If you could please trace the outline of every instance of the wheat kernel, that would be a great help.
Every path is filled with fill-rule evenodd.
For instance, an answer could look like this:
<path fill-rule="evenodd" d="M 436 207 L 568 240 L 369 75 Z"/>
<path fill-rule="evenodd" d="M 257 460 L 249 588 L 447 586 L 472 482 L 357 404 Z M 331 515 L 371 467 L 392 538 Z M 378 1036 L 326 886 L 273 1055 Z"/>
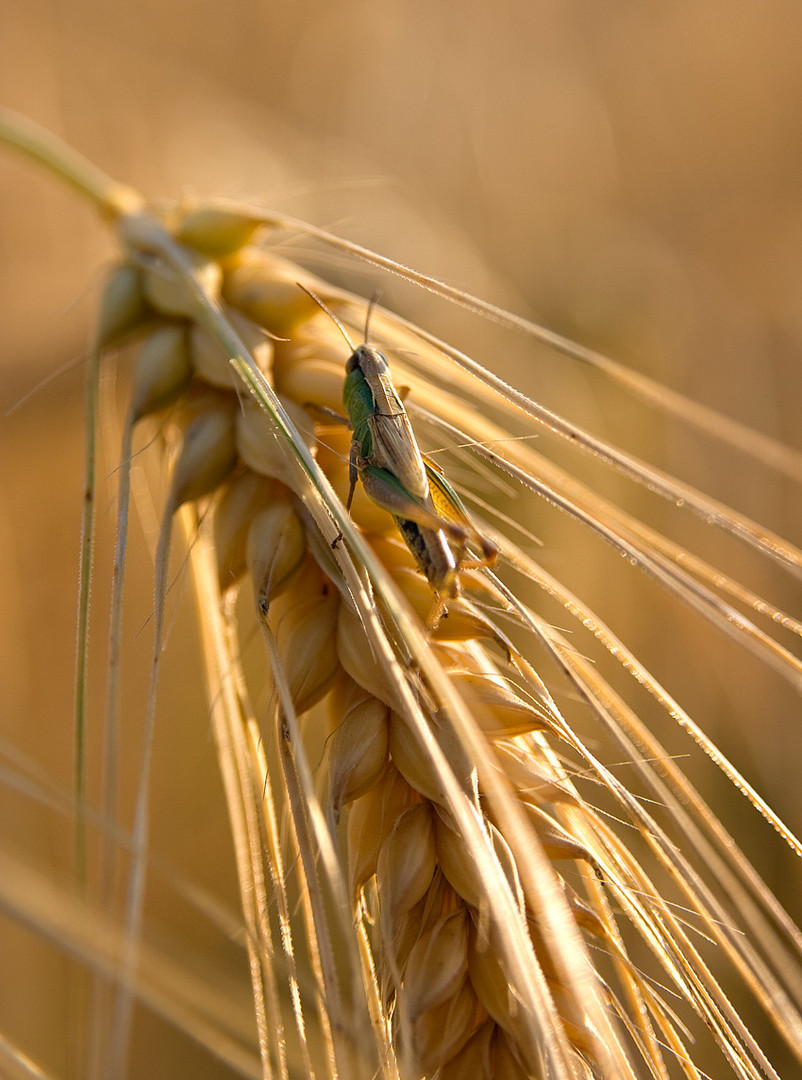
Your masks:
<path fill-rule="evenodd" d="M 466 909 L 461 909 L 441 919 L 430 931 L 422 933 L 410 951 L 404 970 L 403 979 L 406 1007 L 413 1020 L 419 1015 L 441 1004 L 456 992 L 464 980 L 467 970 L 467 951 L 469 928 L 469 918 Z"/>
<path fill-rule="evenodd" d="M 394 764 L 410 784 L 414 788 L 431 801 L 446 806 L 447 802 L 440 777 L 428 752 L 421 749 L 419 740 L 404 717 L 397 713 L 391 713 L 389 729 L 389 745 Z M 474 767 L 467 752 L 448 721 L 440 722 L 433 720 L 429 725 L 429 729 L 443 752 L 457 782 L 466 794 L 472 794 L 474 782 Z"/>
<path fill-rule="evenodd" d="M 403 812 L 397 820 L 379 852 L 376 874 L 384 924 L 390 928 L 402 914 L 414 906 L 423 896 L 431 883 L 436 867 L 436 857 L 432 810 L 428 803 L 424 802 Z"/>
<path fill-rule="evenodd" d="M 291 582 L 294 575 L 306 561 L 307 549 L 305 530 L 288 496 L 276 494 L 272 500 L 253 515 L 247 535 L 246 559 L 253 586 L 257 609 L 264 613 L 268 611 L 271 603 Z"/>
<path fill-rule="evenodd" d="M 330 712 L 340 720 L 328 741 L 329 769 L 329 797 L 336 813 L 344 806 L 365 793 L 377 783 L 388 765 L 388 726 L 389 708 L 348 679 L 349 692 L 347 698 L 330 702 Z"/>
<path fill-rule="evenodd" d="M 160 263 L 146 267 L 143 272 L 143 290 L 149 304 L 160 314 L 172 317 L 194 318 L 198 302 L 194 292 L 185 281 L 169 268 Z M 191 257 L 194 272 L 206 292 L 215 297 L 219 294 L 222 280 L 222 271 L 217 263 L 198 256 Z"/>
<path fill-rule="evenodd" d="M 217 337 L 213 336 L 206 328 L 196 323 L 192 326 L 191 336 L 192 364 L 198 376 L 211 385 L 225 389 L 241 391 L 242 385 L 239 377 L 231 366 L 229 354 Z M 225 313 L 262 374 L 269 379 L 272 365 L 272 344 L 259 326 L 235 311 Z"/>
<path fill-rule="evenodd" d="M 532 1038 L 528 1025 L 521 1022 L 519 1004 L 514 997 L 509 979 L 501 966 L 497 955 L 489 942 L 474 929 L 471 934 L 468 949 L 468 970 L 471 983 L 480 1002 L 497 1024 L 513 1036 L 516 1046 L 527 1066 L 537 1065 L 540 1060 L 540 1048 Z"/>
<path fill-rule="evenodd" d="M 175 401 L 187 385 L 192 376 L 192 366 L 190 358 L 188 326 L 184 323 L 173 323 L 160 326 L 149 333 L 139 347 L 131 389 L 131 415 L 135 422 L 149 413 L 158 411 Z"/>
<path fill-rule="evenodd" d="M 139 269 L 128 264 L 118 264 L 110 273 L 105 284 L 101 301 L 97 333 L 99 345 L 103 348 L 107 348 L 118 343 L 148 322 L 154 315 L 145 298 L 142 275 Z"/>
<path fill-rule="evenodd" d="M 214 552 L 217 560 L 219 585 L 223 593 L 238 582 L 247 569 L 247 549 L 248 535 L 254 520 L 259 511 L 268 506 L 273 498 L 278 497 L 275 484 L 250 470 L 239 470 L 226 484 L 216 504 L 213 521 L 214 531 Z"/>
<path fill-rule="evenodd" d="M 185 213 L 175 230 L 176 238 L 182 243 L 207 256 L 218 258 L 230 255 L 246 245 L 263 225 L 259 217 L 248 212 L 230 208 L 199 206 Z"/>
<path fill-rule="evenodd" d="M 274 624 L 280 659 L 296 711 L 301 715 L 323 697 L 339 670 L 335 638 L 335 631 L 340 603 L 339 593 L 329 581 L 320 574 L 310 558 L 307 562 L 308 572 L 293 576 L 290 586 L 279 599 L 280 611 L 274 616 L 274 603 L 270 604 L 269 620 Z"/>
<path fill-rule="evenodd" d="M 406 782 L 395 769 L 390 767 L 377 784 L 351 805 L 348 821 L 348 852 L 349 880 L 352 896 L 356 896 L 361 889 L 375 874 L 380 850 L 401 815 L 407 808 L 420 802 L 420 797 Z"/>
<path fill-rule="evenodd" d="M 348 603 L 342 603 L 340 610 L 337 632 L 337 645 L 340 663 L 353 680 L 391 708 L 398 710 L 402 708 L 396 685 L 384 663 L 376 658 L 371 644 L 358 616 Z"/>
<path fill-rule="evenodd" d="M 479 726 L 490 739 L 507 738 L 543 729 L 547 726 L 542 713 L 516 695 L 500 678 L 481 673 L 456 671 L 451 673 L 451 679 L 455 689 L 466 702 Z"/>
<path fill-rule="evenodd" d="M 486 887 L 474 854 L 462 835 L 455 830 L 444 812 L 440 811 L 436 814 L 435 835 L 438 864 L 446 878 L 458 894 L 472 907 L 480 909 L 487 907 Z M 492 824 L 487 823 L 494 850 L 512 891 L 520 907 L 525 907 L 516 865 L 508 845 L 499 831 Z"/>
<path fill-rule="evenodd" d="M 538 1054 L 537 1060 L 524 1065 L 520 1060 L 513 1043 L 503 1028 L 497 1027 L 492 1046 L 492 1063 L 490 1076 L 495 1080 L 548 1080 L 542 1054 Z M 576 1061 L 577 1079 L 592 1080 L 590 1070 L 583 1066 L 582 1061 Z"/>
<path fill-rule="evenodd" d="M 196 500 L 215 490 L 232 470 L 237 462 L 234 421 L 234 403 L 222 398 L 207 398 L 207 406 L 193 418 L 185 430 L 181 451 L 172 478 L 170 505 L 175 508 L 186 502 Z"/>
<path fill-rule="evenodd" d="M 462 1048 L 440 1067 L 437 1080 L 498 1080 L 499 1074 L 493 1070 L 493 1045 L 494 1037 L 498 1029 L 494 1021 L 485 1021 Z"/>
<path fill-rule="evenodd" d="M 465 979 L 454 995 L 436 1007 L 416 1018 L 411 1024 L 415 1052 L 420 1068 L 427 1073 L 435 1071 L 462 1049 L 478 1026 L 487 1018 L 480 1005 L 469 979 Z"/>
<path fill-rule="evenodd" d="M 272 430 L 264 411 L 254 398 L 248 397 L 242 401 L 236 417 L 236 444 L 241 460 L 250 468 L 261 475 L 279 480 L 291 488 L 297 485 L 296 463 L 285 437 Z M 308 414 L 293 401 L 282 400 L 282 404 L 310 450 L 315 448 L 314 429 Z"/>
<path fill-rule="evenodd" d="M 222 295 L 227 302 L 278 337 L 289 336 L 294 327 L 316 314 L 319 310 L 314 300 L 298 286 L 300 282 L 317 294 L 328 298 L 340 294 L 324 281 L 287 260 L 260 252 L 252 254 L 242 253 L 238 263 L 227 270 L 222 284 Z"/>

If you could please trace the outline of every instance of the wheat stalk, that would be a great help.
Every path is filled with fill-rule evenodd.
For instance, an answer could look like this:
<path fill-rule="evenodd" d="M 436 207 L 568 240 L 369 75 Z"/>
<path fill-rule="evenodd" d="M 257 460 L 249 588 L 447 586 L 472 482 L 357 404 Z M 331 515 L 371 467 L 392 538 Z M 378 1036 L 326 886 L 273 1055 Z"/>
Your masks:
<path fill-rule="evenodd" d="M 391 516 L 358 488 L 348 513 L 350 431 L 339 421 L 347 347 L 321 302 L 359 339 L 368 303 L 281 256 L 270 238 L 278 232 L 307 235 L 506 323 L 603 372 L 725 441 L 752 438 L 577 345 L 305 224 L 234 203 L 178 204 L 157 211 L 47 138 L 5 115 L 5 137 L 55 168 L 115 221 L 123 258 L 106 283 L 94 354 L 100 358 L 123 346 L 136 352 L 122 439 L 101 823 L 106 831 L 97 866 L 87 865 L 87 830 L 95 830 L 80 763 L 75 796 L 81 887 L 76 906 L 102 915 L 97 931 L 75 941 L 48 908 L 31 917 L 97 972 L 87 1007 L 90 1075 L 125 1076 L 136 998 L 167 1015 L 243 1075 L 536 1078 L 700 1076 L 694 1039 L 712 1039 L 733 1076 L 776 1077 L 776 1071 L 723 989 L 710 957 L 730 964 L 801 1062 L 799 933 L 676 762 L 603 673 L 519 594 L 522 578 L 556 599 L 705 750 L 794 848 L 800 844 L 709 738 L 600 617 L 535 560 L 491 506 L 480 526 L 501 549 L 500 569 L 462 569 L 460 594 L 434 629 L 426 629 L 433 595 Z M 524 436 L 545 428 L 693 511 L 797 576 L 802 558 L 796 547 L 707 496 L 588 434 L 507 386 L 466 355 L 382 308 L 373 310 L 370 339 L 389 356 L 420 438 L 445 442 L 466 499 L 490 486 L 485 469 L 564 510 L 800 690 L 801 661 L 772 631 L 781 624 L 798 636 L 801 626 L 766 600 L 598 495 L 535 451 Z M 152 991 L 161 963 L 143 945 L 150 765 L 164 635 L 172 524 L 183 523 L 197 595 L 213 729 L 230 815 L 258 1037 L 259 1064 L 187 1009 Z M 143 428 L 170 473 L 156 548 L 154 656 L 123 912 L 115 919 L 118 719 L 122 604 L 132 455 Z M 554 701 L 558 671 L 595 725 L 589 738 Z M 603 737 L 619 747 L 637 782 L 625 785 L 594 742 Z M 765 438 L 747 446 L 787 470 L 799 463 Z M 86 658 L 79 660 L 78 744 L 81 748 Z M 260 664 L 247 655 L 255 632 L 266 647 Z M 86 518 L 84 575 L 91 565 L 91 512 Z M 97 364 L 90 370 L 89 418 L 96 408 Z M 93 490 L 94 448 L 90 442 L 87 476 Z M 88 607 L 78 637 L 88 640 Z"/>

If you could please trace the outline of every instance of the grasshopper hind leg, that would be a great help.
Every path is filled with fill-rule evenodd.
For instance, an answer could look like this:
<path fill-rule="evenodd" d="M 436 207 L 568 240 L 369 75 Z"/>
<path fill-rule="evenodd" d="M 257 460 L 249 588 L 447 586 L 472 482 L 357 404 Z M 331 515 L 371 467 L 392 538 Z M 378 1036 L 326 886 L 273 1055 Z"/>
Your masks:
<path fill-rule="evenodd" d="M 427 617 L 425 625 L 425 630 L 427 634 L 432 634 L 436 631 L 442 620 L 448 617 L 448 611 L 446 602 L 440 594 L 435 591 L 435 601 Z"/>
<path fill-rule="evenodd" d="M 447 602 L 458 598 L 460 591 L 457 560 L 443 532 L 431 530 L 409 519 L 396 518 L 396 524 L 420 571 L 424 574 L 435 596 L 435 602 L 426 620 L 426 630 L 431 633 L 436 629 L 442 619 L 447 616 Z"/>

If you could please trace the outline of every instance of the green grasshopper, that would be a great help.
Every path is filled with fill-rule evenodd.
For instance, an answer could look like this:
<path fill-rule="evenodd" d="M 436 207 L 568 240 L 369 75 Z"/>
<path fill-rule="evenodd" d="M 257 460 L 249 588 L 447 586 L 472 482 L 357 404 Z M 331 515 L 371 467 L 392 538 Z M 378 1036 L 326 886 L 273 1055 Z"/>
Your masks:
<path fill-rule="evenodd" d="M 456 599 L 460 593 L 459 570 L 491 565 L 499 553 L 497 547 L 476 528 L 462 502 L 439 468 L 420 453 L 406 410 L 394 386 L 386 357 L 367 342 L 372 303 L 367 312 L 364 342 L 355 348 L 343 326 L 318 296 L 305 290 L 335 322 L 352 352 L 347 362 L 343 399 L 353 433 L 349 458 L 349 491 L 346 508 L 351 506 L 358 478 L 369 498 L 392 515 L 400 532 L 437 599 L 426 623 L 433 630 L 446 612 L 446 598 Z M 481 559 L 471 558 L 467 546 L 470 539 L 483 551 Z"/>

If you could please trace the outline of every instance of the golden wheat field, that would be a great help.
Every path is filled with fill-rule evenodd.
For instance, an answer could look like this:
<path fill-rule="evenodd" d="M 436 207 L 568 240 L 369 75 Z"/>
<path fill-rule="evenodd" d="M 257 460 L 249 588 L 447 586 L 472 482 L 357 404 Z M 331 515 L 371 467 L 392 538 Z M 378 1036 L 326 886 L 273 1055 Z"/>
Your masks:
<path fill-rule="evenodd" d="M 799 128 L 801 12 L 787 2 L 593 5 L 515 0 L 470 9 L 452 4 L 194 3 L 5 0 L 0 13 L 0 573 L 0 1076 L 16 1078 L 330 1077 L 399 1079 L 791 1078 L 802 1075 L 802 913 L 800 766 L 802 762 L 802 436 L 802 147 Z"/>

